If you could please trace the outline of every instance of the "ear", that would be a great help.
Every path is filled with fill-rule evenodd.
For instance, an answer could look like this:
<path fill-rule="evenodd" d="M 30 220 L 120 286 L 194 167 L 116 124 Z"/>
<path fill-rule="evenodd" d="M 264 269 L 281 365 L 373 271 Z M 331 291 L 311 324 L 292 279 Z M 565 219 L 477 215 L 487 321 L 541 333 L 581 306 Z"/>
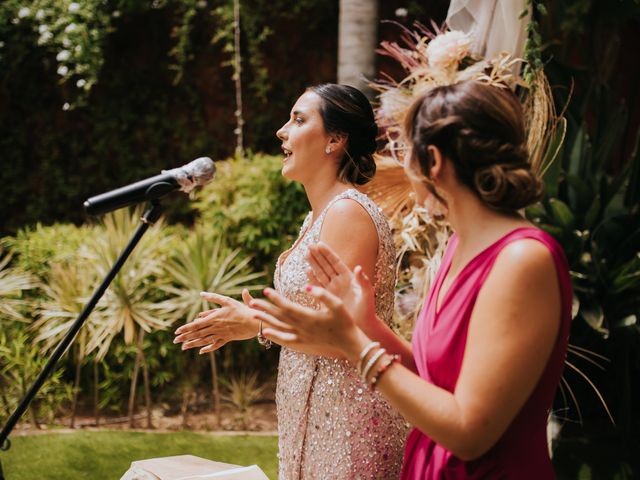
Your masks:
<path fill-rule="evenodd" d="M 333 152 L 344 150 L 346 148 L 348 137 L 349 135 L 342 133 L 329 134 L 329 141 L 327 147 Z"/>
<path fill-rule="evenodd" d="M 427 148 L 428 152 L 431 157 L 432 161 L 432 165 L 428 174 L 429 179 L 433 181 L 437 181 L 441 176 L 443 172 L 444 166 L 444 157 L 442 153 L 439 148 L 433 145 L 428 145 Z"/>

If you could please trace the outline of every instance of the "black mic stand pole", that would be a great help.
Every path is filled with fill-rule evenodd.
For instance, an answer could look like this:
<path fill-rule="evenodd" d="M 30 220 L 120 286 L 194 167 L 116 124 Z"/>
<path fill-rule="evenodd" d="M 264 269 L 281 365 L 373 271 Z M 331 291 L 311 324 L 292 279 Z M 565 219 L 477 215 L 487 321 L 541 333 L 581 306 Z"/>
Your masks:
<path fill-rule="evenodd" d="M 0 433 L 0 450 L 7 451 L 11 445 L 8 437 L 18 421 L 29 405 L 61 357 L 73 341 L 76 335 L 97 304 L 100 299 L 150 225 L 157 221 L 161 213 L 161 208 L 158 200 L 152 200 L 150 208 L 141 216 L 141 222 L 130 241 L 121 253 L 104 279 L 58 346 L 53 353 L 45 366 L 5 425 Z M 0 480 L 5 480 L 0 463 Z"/>

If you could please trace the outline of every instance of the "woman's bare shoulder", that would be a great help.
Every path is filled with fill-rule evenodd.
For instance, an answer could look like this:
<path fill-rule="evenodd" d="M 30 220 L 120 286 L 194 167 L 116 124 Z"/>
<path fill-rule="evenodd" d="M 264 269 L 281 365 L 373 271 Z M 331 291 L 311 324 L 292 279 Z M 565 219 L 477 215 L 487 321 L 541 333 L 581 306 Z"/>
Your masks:
<path fill-rule="evenodd" d="M 339 229 L 341 233 L 350 236 L 354 235 L 371 236 L 376 237 L 376 231 L 375 224 L 369 213 L 361 203 L 356 200 L 349 198 L 343 198 L 338 200 L 328 209 L 323 224 L 323 231 L 328 230 Z"/>
<path fill-rule="evenodd" d="M 377 255 L 378 245 L 378 236 L 375 224 L 369 213 L 358 201 L 348 198 L 344 198 L 335 202 L 328 210 L 321 229 L 320 239 L 334 249 L 343 260 L 352 267 L 358 264 L 373 264 Z"/>

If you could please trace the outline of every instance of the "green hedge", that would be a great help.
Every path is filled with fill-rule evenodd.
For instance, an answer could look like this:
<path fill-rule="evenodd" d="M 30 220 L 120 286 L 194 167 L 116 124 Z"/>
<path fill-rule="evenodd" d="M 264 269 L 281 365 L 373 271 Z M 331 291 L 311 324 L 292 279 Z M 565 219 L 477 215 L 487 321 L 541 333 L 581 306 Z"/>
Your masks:
<path fill-rule="evenodd" d="M 217 162 L 219 172 L 214 182 L 197 194 L 194 229 L 163 224 L 155 226 L 143 239 L 149 244 L 135 251 L 123 270 L 134 269 L 130 274 L 139 275 L 137 265 L 148 267 L 151 262 L 165 268 L 151 269 L 135 292 L 144 292 L 145 298 L 135 299 L 137 309 L 147 304 L 170 307 L 172 289 L 165 287 L 181 285 L 166 266 L 182 255 L 190 255 L 183 247 L 197 234 L 214 242 L 220 237 L 224 252 L 239 250 L 238 258 L 251 257 L 250 267 L 237 273 L 243 275 L 253 272 L 272 272 L 277 254 L 292 243 L 309 208 L 304 192 L 299 185 L 285 180 L 280 173 L 282 156 L 251 155 L 245 158 Z M 73 310 L 84 304 L 100 279 L 97 260 L 86 248 L 95 248 L 96 240 L 111 250 L 120 250 L 135 227 L 137 218 L 119 214 L 120 227 L 116 233 L 97 223 L 83 225 L 59 224 L 22 229 L 16 235 L 1 239 L 0 245 L 14 255 L 9 268 L 16 272 L 28 271 L 39 281 L 39 287 L 10 297 L 23 300 L 24 323 L 6 317 L 0 320 L 7 334 L 0 337 L 0 353 L 10 354 L 13 348 L 12 339 L 21 338 L 22 343 L 34 343 L 34 348 L 25 351 L 11 365 L 21 370 L 48 355 L 43 343 L 33 342 L 38 336 L 77 315 Z M 168 403 L 172 411 L 180 403 L 183 390 L 189 385 L 196 385 L 200 395 L 209 396 L 208 358 L 181 352 L 173 343 L 173 328 L 145 335 L 144 349 L 149 366 L 153 399 Z M 136 351 L 135 344 L 126 344 L 121 332 L 111 342 L 108 352 L 99 363 L 100 403 L 106 411 L 124 412 Z M 100 304 L 62 362 L 57 383 L 59 394 L 48 393 L 51 405 L 47 412 L 55 411 L 70 398 L 68 393 L 78 362 L 82 362 L 80 405 L 91 406 L 95 352 L 78 361 L 78 346 L 83 332 L 90 338 L 101 325 L 101 310 L 111 306 Z M 243 372 L 256 372 L 262 381 L 269 381 L 275 374 L 278 349 L 266 350 L 253 341 L 229 344 L 217 353 L 223 379 L 229 379 Z M 0 416 L 6 416 L 20 393 L 7 390 L 6 406 L 0 409 Z M 191 319 L 187 313 L 173 319 L 175 327 Z M 172 310 L 161 309 L 156 313 L 172 320 Z M 271 284 L 273 278 L 269 275 L 251 282 Z M 184 375 L 185 369 L 198 375 L 197 381 Z M 126 277 L 116 283 L 123 290 L 129 281 Z M 196 307 L 201 300 L 195 292 L 193 302 Z M 192 277 L 196 288 L 200 279 Z M 93 317 L 98 324 L 90 324 Z"/>
<path fill-rule="evenodd" d="M 0 208 L 0 235 L 12 233 L 27 225 L 85 221 L 81 203 L 90 196 L 186 163 L 196 157 L 226 158 L 235 151 L 235 97 L 229 60 L 228 13 L 231 0 L 138 2 L 125 1 L 80 3 L 78 12 L 70 12 L 67 0 L 43 0 L 39 3 L 9 0 L 0 3 L 0 183 L 3 187 Z M 275 131 L 287 118 L 292 103 L 308 84 L 335 80 L 338 2 L 319 0 L 282 1 L 252 0 L 242 3 L 243 91 L 246 147 L 262 151 L 277 151 Z M 192 221 L 191 212 L 184 200 L 171 205 L 171 219 Z M 57 60 L 61 52 L 73 50 L 77 44 L 85 49 L 64 62 Z M 41 43 L 39 29 L 45 26 L 56 34 L 48 43 Z M 300 17 L 304 18 L 303 34 L 291 35 L 292 30 L 301 30 Z M 37 20 L 37 8 L 48 12 L 43 20 Z M 72 23 L 77 29 L 68 35 L 63 32 Z M 29 16 L 19 13 L 28 4 Z M 60 67 L 66 67 L 69 72 L 59 75 Z M 64 42 L 73 42 L 73 48 L 64 46 Z M 65 103 L 73 107 L 63 110 Z"/>

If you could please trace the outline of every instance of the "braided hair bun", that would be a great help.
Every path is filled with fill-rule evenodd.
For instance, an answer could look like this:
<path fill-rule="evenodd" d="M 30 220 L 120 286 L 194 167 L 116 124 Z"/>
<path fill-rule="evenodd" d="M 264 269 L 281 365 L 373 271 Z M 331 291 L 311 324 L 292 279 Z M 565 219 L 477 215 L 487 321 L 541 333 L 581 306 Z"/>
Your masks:
<path fill-rule="evenodd" d="M 513 93 L 509 90 L 471 80 L 447 86 L 436 87 L 428 92 L 411 107 L 405 125 L 405 131 L 413 143 L 414 159 L 419 164 L 419 168 L 427 183 L 432 161 L 427 149 L 429 145 L 436 146 L 447 159 L 451 160 L 457 177 L 492 209 L 503 211 L 514 211 L 530 205 L 541 198 L 543 191 L 542 181 L 531 169 L 527 152 L 523 113 L 520 103 Z"/>

